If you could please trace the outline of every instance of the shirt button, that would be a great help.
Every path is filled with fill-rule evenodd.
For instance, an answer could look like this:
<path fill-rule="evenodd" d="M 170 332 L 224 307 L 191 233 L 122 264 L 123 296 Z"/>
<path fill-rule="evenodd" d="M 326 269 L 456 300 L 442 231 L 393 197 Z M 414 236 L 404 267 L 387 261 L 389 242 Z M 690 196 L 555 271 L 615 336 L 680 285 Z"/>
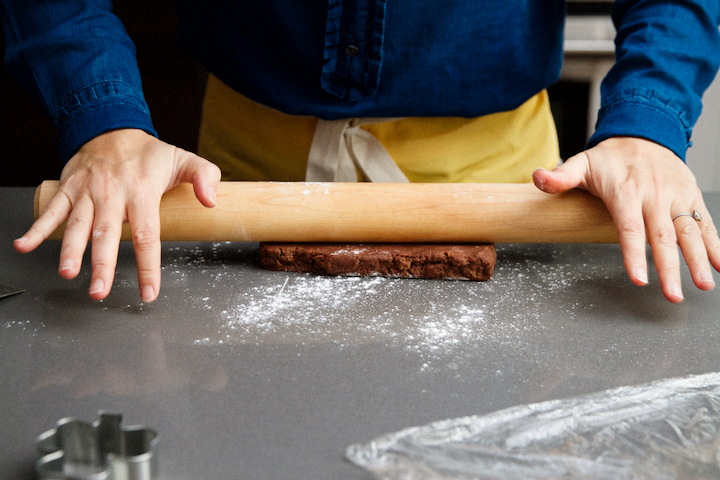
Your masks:
<path fill-rule="evenodd" d="M 358 47 L 354 45 L 350 45 L 346 48 L 345 52 L 348 56 L 353 57 L 359 54 L 360 51 Z"/>

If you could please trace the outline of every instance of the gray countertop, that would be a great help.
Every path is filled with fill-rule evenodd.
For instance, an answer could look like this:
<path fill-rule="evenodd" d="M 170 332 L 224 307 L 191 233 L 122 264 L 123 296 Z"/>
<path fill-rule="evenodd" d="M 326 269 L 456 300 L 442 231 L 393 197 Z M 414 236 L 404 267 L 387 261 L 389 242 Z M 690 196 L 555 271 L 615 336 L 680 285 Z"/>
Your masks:
<path fill-rule="evenodd" d="M 371 479 L 371 475 L 343 459 L 346 446 L 405 428 L 447 418 L 487 413 L 507 407 L 582 394 L 669 377 L 720 371 L 720 290 L 701 292 L 693 287 L 687 269 L 683 270 L 685 301 L 675 306 L 664 300 L 654 275 L 648 288 L 634 287 L 626 277 L 618 245 L 498 245 L 498 267 L 488 283 L 370 278 L 335 278 L 264 271 L 256 265 L 257 244 L 215 243 L 164 243 L 163 248 L 163 285 L 157 302 L 143 305 L 138 297 L 132 245 L 122 244 L 113 291 L 104 302 L 88 298 L 89 272 L 87 262 L 78 278 L 69 282 L 56 275 L 60 243 L 50 242 L 26 256 L 14 252 L 12 244 L 32 223 L 32 188 L 4 188 L 0 190 L 2 229 L 0 233 L 0 282 L 26 289 L 22 294 L 0 299 L 0 479 L 33 479 L 35 437 L 64 416 L 95 420 L 99 410 L 124 414 L 125 423 L 149 425 L 159 431 L 161 479 Z M 705 196 L 711 212 L 720 212 L 720 194 Z"/>

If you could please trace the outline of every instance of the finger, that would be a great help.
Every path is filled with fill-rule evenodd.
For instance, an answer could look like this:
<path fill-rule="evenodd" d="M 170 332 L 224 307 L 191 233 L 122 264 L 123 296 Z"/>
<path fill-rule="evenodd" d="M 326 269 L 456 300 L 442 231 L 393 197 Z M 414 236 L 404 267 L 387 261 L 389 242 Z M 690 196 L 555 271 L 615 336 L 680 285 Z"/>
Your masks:
<path fill-rule="evenodd" d="M 704 207 L 702 209 L 698 209 L 701 213 L 702 219 L 699 225 L 709 260 L 712 265 L 716 270 L 720 271 L 720 239 L 718 236 L 718 232 L 710 215 Z"/>
<path fill-rule="evenodd" d="M 217 187 L 221 178 L 221 171 L 217 166 L 197 155 L 181 150 L 178 154 L 178 168 L 177 183 L 192 183 L 196 197 L 205 206 L 211 208 L 217 205 Z"/>
<path fill-rule="evenodd" d="M 69 199 L 64 192 L 59 191 L 51 200 L 45 210 L 33 224 L 29 230 L 21 237 L 14 241 L 14 246 L 19 252 L 26 253 L 32 251 L 51 235 L 68 217 L 72 209 L 72 205 Z"/>
<path fill-rule="evenodd" d="M 92 228 L 94 213 L 94 206 L 92 200 L 88 197 L 83 197 L 77 203 L 70 214 L 67 221 L 60 254 L 59 273 L 63 278 L 70 279 L 75 278 L 78 274 L 80 270 L 83 256 L 90 238 Z"/>
<path fill-rule="evenodd" d="M 711 271 L 706 246 L 702 236 L 702 233 L 697 221 L 690 216 L 683 215 L 676 218 L 673 221 L 676 231 L 679 245 L 685 260 L 690 270 L 695 285 L 702 290 L 711 290 L 714 286 L 714 282 Z"/>
<path fill-rule="evenodd" d="M 658 208 L 651 212 L 646 213 L 648 237 L 663 293 L 667 299 L 673 303 L 681 302 L 683 298 L 680 277 L 680 260 L 678 252 L 678 239 L 675 228 L 672 222 L 672 217 L 659 212 L 668 212 L 670 209 Z"/>
<path fill-rule="evenodd" d="M 96 211 L 92 234 L 92 253 L 91 257 L 92 267 L 91 283 L 89 291 L 91 298 L 98 300 L 104 299 L 108 295 L 112 285 L 117 258 L 124 214 L 123 201 L 112 200 L 112 203 L 95 204 Z"/>
<path fill-rule="evenodd" d="M 161 276 L 161 253 L 159 207 L 159 199 L 151 200 L 139 198 L 128 206 L 128 216 L 131 228 L 132 238 L 137 264 L 139 290 L 143 302 L 151 302 L 155 300 L 159 292 Z"/>
<path fill-rule="evenodd" d="M 533 172 L 533 181 L 538 188 L 547 193 L 559 193 L 574 188 L 580 187 L 585 188 L 587 176 L 589 172 L 588 156 L 583 152 L 570 158 L 562 164 L 550 171 L 543 168 L 538 169 Z"/>
<path fill-rule="evenodd" d="M 647 241 L 641 205 L 636 202 L 618 205 L 612 204 L 607 205 L 616 226 L 625 268 L 629 278 L 636 285 L 642 286 L 648 283 L 646 248 Z"/>

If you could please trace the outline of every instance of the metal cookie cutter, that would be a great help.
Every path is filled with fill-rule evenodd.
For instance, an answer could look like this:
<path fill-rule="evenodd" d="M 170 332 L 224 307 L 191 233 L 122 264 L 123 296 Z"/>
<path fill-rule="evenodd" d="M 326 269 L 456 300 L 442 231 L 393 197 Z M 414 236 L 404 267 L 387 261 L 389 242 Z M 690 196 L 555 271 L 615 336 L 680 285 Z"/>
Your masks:
<path fill-rule="evenodd" d="M 142 427 L 121 428 L 122 415 L 100 412 L 98 421 L 91 424 L 74 418 L 64 418 L 57 422 L 54 428 L 40 435 L 37 439 L 37 449 L 40 457 L 36 464 L 36 470 L 40 480 L 158 480 L 158 465 L 156 445 L 159 438 L 156 431 Z"/>

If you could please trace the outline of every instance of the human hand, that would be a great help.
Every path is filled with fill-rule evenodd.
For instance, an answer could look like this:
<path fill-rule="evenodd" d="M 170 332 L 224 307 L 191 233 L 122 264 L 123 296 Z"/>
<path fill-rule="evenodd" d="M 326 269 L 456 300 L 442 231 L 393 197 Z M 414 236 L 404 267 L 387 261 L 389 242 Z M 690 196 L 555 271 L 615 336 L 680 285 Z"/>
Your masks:
<path fill-rule="evenodd" d="M 651 247 L 662 290 L 668 300 L 675 303 L 683 300 L 680 278 L 680 262 L 677 245 L 689 267 L 694 284 L 701 290 L 709 290 L 715 287 L 710 265 L 720 271 L 720 239 L 691 171 L 673 152 L 651 141 L 629 137 L 616 137 L 604 141 L 592 148 L 572 157 L 552 171 L 537 169 L 533 175 L 535 186 L 548 193 L 558 193 L 575 187 L 587 190 L 603 200 L 615 223 L 627 273 L 633 283 L 643 285 L 648 284 L 647 263 L 645 253 L 646 237 Z M 672 217 L 680 213 L 691 213 L 696 209 L 703 219 L 699 222 L 688 216 Z"/>
<path fill-rule="evenodd" d="M 181 183 L 193 183 L 196 198 L 206 207 L 214 207 L 216 203 L 216 188 L 220 178 L 220 171 L 216 166 L 198 156 L 163 142 L 141 130 L 123 129 L 104 133 L 85 144 L 68 163 L 62 171 L 59 190 L 26 234 L 13 242 L 16 250 L 25 253 L 35 249 L 67 219 L 67 223 L 60 254 L 59 275 L 68 279 L 76 277 L 80 270 L 84 252 L 92 236 L 90 297 L 97 300 L 104 299 L 109 294 L 113 281 L 123 223 L 129 222 L 136 256 L 140 294 L 144 302 L 153 302 L 159 294 L 161 262 L 159 205 L 162 194 Z"/>

